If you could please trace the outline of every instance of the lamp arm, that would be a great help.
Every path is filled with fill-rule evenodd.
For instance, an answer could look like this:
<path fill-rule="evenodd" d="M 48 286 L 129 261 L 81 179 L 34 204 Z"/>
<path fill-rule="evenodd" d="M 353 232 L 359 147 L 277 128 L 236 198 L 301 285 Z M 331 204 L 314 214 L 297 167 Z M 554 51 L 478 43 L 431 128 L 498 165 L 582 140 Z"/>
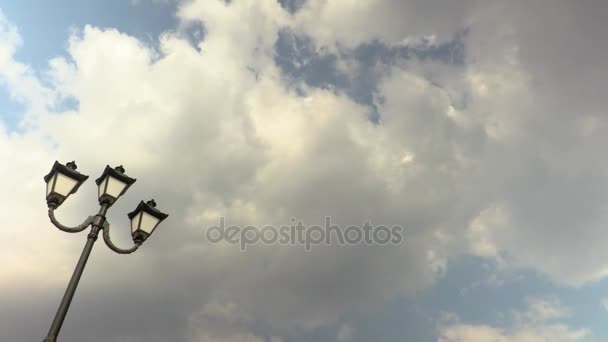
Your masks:
<path fill-rule="evenodd" d="M 48 213 L 48 215 L 52 224 L 60 230 L 65 232 L 74 233 L 80 232 L 84 230 L 88 227 L 93 223 L 95 217 L 94 216 L 90 216 L 81 224 L 75 227 L 69 227 L 65 226 L 58 221 L 55 216 L 54 212 L 55 208 L 49 208 Z"/>
<path fill-rule="evenodd" d="M 137 243 L 137 241 L 134 245 L 134 246 L 129 249 L 123 249 L 116 246 L 112 241 L 110 237 L 110 226 L 108 222 L 106 221 L 103 225 L 103 238 L 106 244 L 110 249 L 119 254 L 130 254 L 134 252 L 138 249 L 141 244 L 141 242 Z"/>

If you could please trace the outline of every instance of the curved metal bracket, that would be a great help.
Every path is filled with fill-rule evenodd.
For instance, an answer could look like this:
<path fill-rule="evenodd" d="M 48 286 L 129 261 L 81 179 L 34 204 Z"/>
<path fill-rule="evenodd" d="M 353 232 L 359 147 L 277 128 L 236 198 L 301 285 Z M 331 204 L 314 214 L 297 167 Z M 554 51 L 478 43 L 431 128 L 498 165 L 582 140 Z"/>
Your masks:
<path fill-rule="evenodd" d="M 135 245 L 129 249 L 123 249 L 118 247 L 111 241 L 110 236 L 110 226 L 108 222 L 104 222 L 103 227 L 103 238 L 106 244 L 110 249 L 119 254 L 130 254 L 134 252 L 138 249 L 141 244 L 142 243 L 135 243 Z"/>
<path fill-rule="evenodd" d="M 69 227 L 65 226 L 59 222 L 56 218 L 54 214 L 54 208 L 49 208 L 48 213 L 48 215 L 52 224 L 60 230 L 65 232 L 74 233 L 80 232 L 84 230 L 91 225 L 94 221 L 95 216 L 90 216 L 81 224 L 75 227 Z"/>

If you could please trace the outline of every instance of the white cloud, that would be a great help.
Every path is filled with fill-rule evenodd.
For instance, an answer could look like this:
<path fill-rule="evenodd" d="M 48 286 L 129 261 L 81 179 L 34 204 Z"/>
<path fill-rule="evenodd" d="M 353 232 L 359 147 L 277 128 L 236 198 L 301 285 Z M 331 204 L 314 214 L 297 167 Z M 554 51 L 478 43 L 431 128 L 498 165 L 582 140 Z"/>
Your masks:
<path fill-rule="evenodd" d="M 30 284 L 31 289 L 39 289 L 55 283 L 68 271 L 67 267 L 59 266 L 66 262 L 65 255 L 49 254 L 47 250 L 38 248 L 37 245 L 51 243 L 60 248 L 66 249 L 66 244 L 59 240 L 54 232 L 46 230 L 37 234 L 38 222 L 46 219 L 46 209 L 43 202 L 37 201 L 40 197 L 41 176 L 48 172 L 49 165 L 47 159 L 51 149 L 44 135 L 34 132 L 24 135 L 11 132 L 0 122 L 0 159 L 4 161 L 0 173 L 0 185 L 4 191 L 5 200 L 2 218 L 5 229 L 0 231 L 0 239 L 7 242 L 0 251 L 0 287 L 7 293 L 21 292 L 22 284 Z M 16 27 L 8 22 L 0 10 L 0 84 L 6 88 L 12 100 L 24 104 L 25 110 L 21 124 L 22 128 L 29 128 L 35 118 L 46 112 L 46 106 L 53 103 L 52 91 L 43 87 L 37 77 L 29 67 L 15 60 L 14 55 L 21 42 L 21 38 Z M 40 268 L 41 257 L 58 265 L 55 269 Z"/>
<path fill-rule="evenodd" d="M 376 0 L 362 1 L 340 0 L 332 1 L 308 0 L 295 16 L 293 25 L 299 30 L 312 36 L 323 46 L 332 47 L 337 44 L 352 47 L 375 40 L 379 40 L 391 44 L 398 44 L 405 40 L 411 40 L 423 36 L 435 36 L 439 42 L 451 39 L 454 33 L 465 29 L 469 23 L 470 8 L 476 1 L 463 0 L 446 2 L 440 1 L 422 1 Z"/>
<path fill-rule="evenodd" d="M 366 109 L 346 97 L 328 90 L 308 89 L 303 97 L 286 86 L 272 59 L 272 48 L 285 13 L 277 3 L 248 1 L 233 5 L 193 2 L 179 13 L 189 20 L 202 20 L 209 32 L 198 50 L 176 34 L 164 35 L 158 52 L 124 33 L 87 26 L 69 40 L 68 57 L 51 60 L 48 76 L 53 92 L 78 99 L 78 109 L 40 114 L 38 126 L 19 137 L 31 144 L 32 153 L 11 142 L 9 149 L 40 156 L 35 164 L 27 166 L 28 173 L 8 174 L 8 182 L 17 184 L 18 177 L 33 178 L 31 198 L 7 204 L 13 213 L 39 202 L 38 215 L 31 218 L 29 224 L 71 247 L 52 250 L 58 259 L 44 259 L 45 269 L 56 269 L 75 256 L 84 236 L 68 237 L 52 230 L 44 216 L 41 177 L 54 160 L 77 160 L 83 173 L 102 169 L 106 162 L 111 165 L 124 164 L 128 174 L 140 179 L 109 214 L 118 244 L 128 245 L 124 216 L 140 198 L 156 197 L 160 208 L 172 214 L 168 221 L 137 255 L 117 264 L 118 257 L 96 247 L 97 262 L 86 278 L 110 293 L 123 291 L 124 286 L 108 278 L 104 270 L 112 269 L 114 277 L 130 278 L 134 266 L 141 271 L 140 278 L 131 280 L 131 288 L 157 283 L 178 269 L 187 269 L 191 279 L 180 284 L 199 306 L 222 297 L 230 298 L 244 313 L 268 322 L 278 330 L 296 326 L 308 329 L 332 325 L 346 312 L 378 307 L 395 296 L 412 293 L 432 283 L 441 262 L 441 248 L 430 248 L 434 239 L 421 229 L 409 235 L 407 245 L 381 248 L 352 248 L 322 247 L 310 254 L 296 248 L 271 246 L 250 250 L 246 259 L 238 249 L 228 250 L 220 245 L 205 244 L 203 227 L 217 222 L 209 212 L 220 213 L 237 224 L 287 223 L 290 216 L 297 216 L 309 224 L 322 222 L 326 215 L 331 215 L 340 223 L 362 224 L 366 221 L 391 224 L 405 219 L 398 201 L 403 194 L 389 190 L 398 179 L 385 176 L 384 172 L 402 173 L 400 138 L 384 126 L 375 126 L 367 120 Z M 94 210 L 94 187 L 87 183 L 82 189 L 61 211 L 67 221 Z M 424 81 L 412 75 L 400 80 L 434 96 L 444 96 L 425 86 Z M 29 242 L 32 248 L 48 251 L 47 241 Z M 158 293 L 164 289 L 152 286 L 144 293 Z M 43 135 L 54 146 L 34 140 Z M 256 30 L 240 29 L 243 20 Z M 55 278 L 66 279 L 70 267 Z M 17 286 L 26 280 L 11 276 Z M 429 211 L 434 199 L 423 205 Z M 154 272 L 157 266 L 169 272 Z M 203 282 L 207 289 L 199 295 Z M 53 286 L 61 288 L 59 280 Z"/>
<path fill-rule="evenodd" d="M 488 341 L 501 342 L 545 342 L 590 341 L 592 334 L 586 329 L 571 327 L 558 320 L 568 317 L 567 310 L 554 298 L 529 298 L 527 311 L 514 313 L 512 326 L 503 328 L 494 326 L 469 324 L 458 322 L 457 317 L 453 316 L 449 319 L 457 321 L 442 325 L 438 342 L 484 342 Z"/>
<path fill-rule="evenodd" d="M 364 3 L 310 1 L 293 17 L 273 1 L 242 1 L 194 1 L 182 4 L 178 14 L 185 24 L 201 21 L 206 30 L 205 40 L 193 48 L 179 31 L 162 36 L 158 51 L 117 30 L 86 26 L 69 40 L 68 57 L 51 60 L 45 82 L 13 56 L 21 41 L 15 28 L 0 17 L 0 77 L 14 98 L 27 105 L 25 133 L 0 134 L 0 157 L 11 162 L 0 170 L 0 187 L 11 194 L 0 236 L 11 245 L 0 251 L 0 287 L 7 293 L 25 293 L 31 287 L 62 287 L 83 240 L 52 231 L 45 216 L 41 177 L 54 160 L 76 160 L 85 174 L 122 162 L 138 182 L 112 211 L 110 220 L 118 226 L 126 223 L 124 216 L 140 198 L 156 196 L 160 208 L 171 213 L 169 221 L 128 262 L 97 247 L 98 263 L 86 274 L 92 288 L 123 294 L 125 285 L 112 279 L 126 278 L 144 305 L 151 296 L 176 296 L 187 309 L 209 315 L 214 302 L 226 306 L 215 314 L 232 315 L 237 308 L 240 325 L 247 325 L 251 316 L 281 331 L 295 326 L 310 329 L 337 324 L 345 313 L 374 309 L 398 296 L 411 295 L 433 283 L 452 255 L 466 252 L 501 260 L 502 264 L 539 269 L 565 284 L 577 285 L 606 276 L 605 188 L 607 163 L 602 159 L 606 121 L 601 108 L 606 50 L 590 42 L 601 41 L 601 23 L 560 28 L 559 22 L 583 20 L 590 10 L 543 3 L 551 10 L 541 19 L 527 12 L 520 1 L 499 5 L 454 3 L 373 1 Z M 319 45 L 352 47 L 376 38 L 390 44 L 434 34 L 442 42 L 469 23 L 466 66 L 461 68 L 422 61 L 390 66 L 375 95 L 381 123 L 370 123 L 366 108 L 335 89 L 311 89 L 300 83 L 301 94 L 285 83 L 274 61 L 274 46 L 279 30 L 286 26 L 312 36 Z M 221 214 L 236 224 L 285 224 L 291 215 L 316 224 L 329 214 L 341 225 L 371 222 L 405 225 L 407 232 L 405 245 L 382 248 L 318 248 L 312 254 L 284 246 L 254 247 L 246 255 L 222 245 L 205 244 L 202 231 Z M 554 303 L 530 304 L 537 325 L 520 324 L 508 329 L 462 324 L 448 326 L 444 337 L 472 341 L 476 338 L 524 341 L 570 341 L 587 336 L 587 332 L 547 321 L 562 318 Z M 88 183 L 62 210 L 62 218 L 76 223 L 78 214 L 94 210 L 94 187 Z M 198 330 L 196 318 L 190 328 L 199 339 L 263 339 L 241 326 L 221 332 Z M 80 105 L 74 110 L 53 110 L 58 98 L 74 97 Z M 116 228 L 117 242 L 128 244 L 128 232 Z M 464 95 L 466 106 L 453 104 L 455 94 Z M 350 70 L 348 61 L 340 61 L 343 71 Z M 578 57 L 586 62 L 570 67 Z M 547 23 L 552 30 L 535 30 Z"/>
<path fill-rule="evenodd" d="M 20 123 L 22 127 L 27 127 L 34 122 L 36 118 L 46 112 L 46 106 L 53 104 L 55 95 L 53 91 L 43 86 L 32 69 L 28 66 L 16 60 L 14 57 L 15 52 L 22 45 L 22 40 L 16 27 L 9 22 L 4 16 L 3 12 L 0 9 L 0 85 L 8 91 L 8 94 L 12 100 L 24 105 L 25 109 L 22 120 Z"/>

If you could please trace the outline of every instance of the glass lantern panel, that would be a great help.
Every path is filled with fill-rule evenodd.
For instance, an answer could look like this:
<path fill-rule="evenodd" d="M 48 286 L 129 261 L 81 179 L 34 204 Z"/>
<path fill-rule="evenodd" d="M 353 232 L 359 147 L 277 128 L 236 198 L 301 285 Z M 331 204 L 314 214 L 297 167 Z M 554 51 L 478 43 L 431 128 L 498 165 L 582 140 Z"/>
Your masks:
<path fill-rule="evenodd" d="M 67 197 L 78 183 L 77 181 L 67 176 L 60 173 L 57 173 L 55 177 L 57 177 L 54 190 L 57 193 L 63 196 Z"/>
<path fill-rule="evenodd" d="M 158 223 L 159 219 L 145 212 L 142 212 L 141 215 L 143 215 L 141 221 L 140 229 L 144 231 L 150 235 Z"/>
<path fill-rule="evenodd" d="M 105 186 L 109 177 L 107 177 L 99 184 L 98 189 L 98 198 L 99 198 L 104 194 Z"/>
<path fill-rule="evenodd" d="M 141 210 L 140 212 L 131 219 L 131 229 L 132 233 L 136 231 L 140 222 L 140 218 L 142 214 Z"/>
<path fill-rule="evenodd" d="M 99 185 L 98 190 L 98 198 L 105 194 L 117 198 L 120 196 L 127 184 L 107 175 Z M 106 186 L 107 183 L 107 188 Z"/>
<path fill-rule="evenodd" d="M 47 183 L 47 189 L 46 194 L 47 196 L 51 193 L 53 185 L 54 182 L 57 174 L 56 172 L 50 179 Z"/>
<path fill-rule="evenodd" d="M 121 194 L 124 189 L 127 185 L 127 184 L 116 179 L 112 177 L 107 177 L 107 181 L 108 183 L 106 191 L 107 194 L 115 198 L 118 198 Z"/>

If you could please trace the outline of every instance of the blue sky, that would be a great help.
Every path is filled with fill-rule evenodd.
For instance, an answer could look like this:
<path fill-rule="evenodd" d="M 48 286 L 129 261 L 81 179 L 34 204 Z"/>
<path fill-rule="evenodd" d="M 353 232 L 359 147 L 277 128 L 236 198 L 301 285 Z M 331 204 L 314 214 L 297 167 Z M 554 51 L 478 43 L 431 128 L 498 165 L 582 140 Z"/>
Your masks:
<path fill-rule="evenodd" d="M 77 2 L 73 1 L 60 1 L 52 3 L 42 3 L 38 1 L 25 0 L 27 1 L 9 2 L 3 5 L 2 10 L 7 18 L 18 27 L 24 43 L 17 53 L 16 58 L 38 69 L 46 67 L 48 59 L 57 56 L 62 56 L 66 54 L 67 41 L 72 28 L 83 28 L 86 24 L 104 28 L 117 28 L 121 31 L 139 38 L 152 44 L 156 42 L 161 32 L 176 28 L 175 6 L 173 2 L 155 4 L 151 1 L 139 4 L 121 0 L 99 1 L 90 0 Z"/>
<path fill-rule="evenodd" d="M 158 38 L 161 33 L 176 28 L 175 2 L 159 3 L 139 3 L 119 0 L 103 1 L 62 1 L 50 3 L 26 0 L 27 1 L 7 2 L 1 8 L 3 13 L 18 29 L 23 42 L 15 55 L 16 59 L 30 66 L 35 72 L 40 73 L 46 70 L 49 59 L 59 56 L 66 56 L 66 51 L 68 40 L 73 29 L 82 29 L 86 24 L 104 28 L 117 28 L 121 31 L 134 36 L 151 45 L 157 44 Z M 0 96 L 1 110 L 7 114 L 2 117 L 10 128 L 15 128 L 19 110 L 24 109 L 19 104 L 12 100 L 4 88 Z"/>
<path fill-rule="evenodd" d="M 151 242 L 144 257 L 133 259 L 143 278 L 133 277 L 129 259 L 118 265 L 115 256 L 101 254 L 99 265 L 115 267 L 115 275 L 132 285 L 153 284 L 142 293 L 94 282 L 105 277 L 103 270 L 92 271 L 83 298 L 62 335 L 67 342 L 91 335 L 92 342 L 104 340 L 103 329 L 82 323 L 86 316 L 113 331 L 110 341 L 166 340 L 215 342 L 262 341 L 398 341 L 478 342 L 490 337 L 502 341 L 608 341 L 606 259 L 604 248 L 608 165 L 596 157 L 605 142 L 604 102 L 597 91 L 605 61 L 576 62 L 588 54 L 604 56 L 607 49 L 590 43 L 608 31 L 591 12 L 605 12 L 605 7 L 594 3 L 577 6 L 561 1 L 537 22 L 532 14 L 545 8 L 520 4 L 484 5 L 462 0 L 448 6 L 414 1 L 375 1 L 360 7 L 338 0 L 333 7 L 316 0 L 283 2 L 283 8 L 272 1 L 206 2 L 101 0 L 40 2 L 25 0 L 0 5 L 5 20 L 18 29 L 21 45 L 0 66 L 0 125 L 2 129 L 0 156 L 29 170 L 22 175 L 4 168 L 7 189 L 29 174 L 45 173 L 34 168 L 73 156 L 95 165 L 134 155 L 133 169 L 148 178 L 146 186 L 159 192 L 169 206 L 178 232 Z M 403 248 L 328 248 L 305 254 L 279 248 L 257 248 L 245 255 L 203 242 L 201 228 L 219 216 L 233 217 L 238 224 L 275 223 L 293 215 L 313 222 L 328 215 L 344 222 L 395 220 L 409 229 Z M 47 249 L 48 241 L 63 241 L 66 236 L 41 234 L 32 244 L 41 250 L 24 258 L 16 248 L 6 250 L 4 293 L 15 293 L 0 299 L 0 306 L 17 307 L 23 283 L 47 277 L 35 266 L 48 257 L 49 268 L 68 269 L 81 241 L 63 242 L 64 250 Z M 0 340 L 43 336 L 48 317 L 29 316 L 36 333 L 17 327 L 24 310 L 0 315 L 9 331 L 0 323 Z M 30 307 L 41 312 L 52 312 L 65 278 L 31 290 L 48 307 Z M 22 213 L 39 194 L 29 184 L 26 192 L 9 205 L 12 213 Z M 123 303 L 132 297 L 151 315 L 119 323 L 114 315 L 135 315 L 139 310 Z M 0 240 L 26 244 L 20 231 L 8 230 Z M 152 181 L 176 171 L 174 188 Z M 204 37 L 192 36 L 186 28 L 201 25 L 210 31 Z M 45 226 L 44 210 L 27 221 L 30 226 Z M 87 205 L 71 206 L 67 217 L 74 220 Z M 146 266 L 147 258 L 162 267 L 156 272 Z M 0 48 L 11 45 L 10 39 L 0 34 Z M 545 37 L 537 32 L 543 27 L 556 28 Z M 563 22 L 578 23 L 588 17 L 588 25 L 559 25 Z M 25 64 L 32 74 L 14 71 Z M 73 52 L 67 50 L 71 35 L 75 40 Z M 133 325 L 151 327 L 145 334 Z M 376 16 L 378 26 L 365 19 Z M 48 63 L 59 56 L 59 65 Z"/>

